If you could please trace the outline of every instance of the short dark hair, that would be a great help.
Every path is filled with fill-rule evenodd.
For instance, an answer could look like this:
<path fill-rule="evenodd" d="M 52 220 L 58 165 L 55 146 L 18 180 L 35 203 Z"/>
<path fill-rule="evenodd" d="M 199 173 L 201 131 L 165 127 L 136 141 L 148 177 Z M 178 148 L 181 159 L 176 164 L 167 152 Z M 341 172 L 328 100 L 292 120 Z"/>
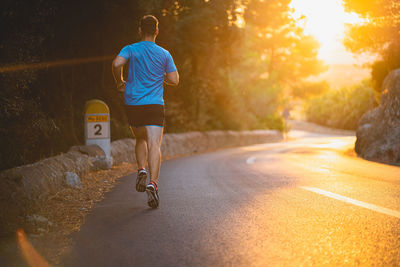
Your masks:
<path fill-rule="evenodd" d="M 158 20 L 155 16 L 151 15 L 144 15 L 146 16 L 142 17 L 139 23 L 139 28 L 140 26 L 143 35 L 155 35 L 157 27 L 158 27 Z"/>

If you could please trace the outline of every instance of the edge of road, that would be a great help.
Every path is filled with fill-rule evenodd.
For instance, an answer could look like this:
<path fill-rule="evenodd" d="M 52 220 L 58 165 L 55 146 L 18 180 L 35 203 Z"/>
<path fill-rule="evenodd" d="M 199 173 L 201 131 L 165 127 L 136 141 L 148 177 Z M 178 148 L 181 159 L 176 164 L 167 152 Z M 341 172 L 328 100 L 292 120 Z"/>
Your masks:
<path fill-rule="evenodd" d="M 287 124 L 289 125 L 290 130 L 297 130 L 310 132 L 322 134 L 344 135 L 356 136 L 356 132 L 351 130 L 336 129 L 323 126 L 308 122 L 304 121 L 292 120 L 287 120 Z"/>
<path fill-rule="evenodd" d="M 295 131 L 308 132 L 317 134 L 330 135 L 345 136 L 343 137 L 351 136 L 355 137 L 356 136 L 356 132 L 351 130 L 347 130 L 331 128 L 304 121 L 294 120 L 288 120 L 287 123 L 290 131 Z M 341 151 L 343 155 L 355 158 L 358 158 L 358 156 L 354 149 L 354 146 Z M 289 141 L 293 139 L 291 136 L 285 136 L 285 140 Z"/>

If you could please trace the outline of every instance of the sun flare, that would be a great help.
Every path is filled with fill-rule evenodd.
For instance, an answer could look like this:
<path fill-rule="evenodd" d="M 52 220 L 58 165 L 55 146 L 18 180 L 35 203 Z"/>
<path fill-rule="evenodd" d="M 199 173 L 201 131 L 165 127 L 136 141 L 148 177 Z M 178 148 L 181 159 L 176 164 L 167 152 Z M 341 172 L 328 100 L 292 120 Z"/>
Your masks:
<path fill-rule="evenodd" d="M 303 25 L 305 29 L 305 33 L 313 35 L 320 43 L 321 47 L 319 53 L 319 58 L 329 63 L 337 62 L 341 60 L 346 61 L 351 57 L 345 50 L 342 43 L 345 32 L 345 24 L 352 24 L 362 22 L 362 19 L 358 17 L 355 13 L 346 13 L 341 0 L 292 0 L 290 6 L 295 9 L 294 16 L 298 21 L 299 24 Z"/>

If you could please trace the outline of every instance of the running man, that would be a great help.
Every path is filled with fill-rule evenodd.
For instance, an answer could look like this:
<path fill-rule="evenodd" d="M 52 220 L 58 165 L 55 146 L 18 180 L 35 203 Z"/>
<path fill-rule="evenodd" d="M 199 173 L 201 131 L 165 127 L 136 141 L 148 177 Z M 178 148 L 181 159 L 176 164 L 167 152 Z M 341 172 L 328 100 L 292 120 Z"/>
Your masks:
<path fill-rule="evenodd" d="M 136 183 L 136 191 L 141 192 L 147 191 L 148 197 L 148 205 L 153 208 L 157 208 L 159 204 L 158 184 L 161 161 L 161 153 L 160 149 L 162 138 L 164 123 L 164 115 L 163 82 L 170 85 L 178 85 L 179 81 L 179 76 L 175 65 L 169 52 L 156 44 L 155 40 L 159 32 L 157 18 L 151 15 L 147 15 L 140 20 L 139 31 L 141 38 L 140 42 L 125 46 L 113 61 L 112 66 L 112 71 L 118 90 L 124 93 L 125 107 L 130 127 L 136 138 L 135 154 L 138 166 L 138 171 Z M 126 83 L 123 78 L 123 66 L 129 62 L 129 72 Z M 146 187 L 148 175 L 146 169 L 146 161 L 148 160 L 150 180 Z"/>

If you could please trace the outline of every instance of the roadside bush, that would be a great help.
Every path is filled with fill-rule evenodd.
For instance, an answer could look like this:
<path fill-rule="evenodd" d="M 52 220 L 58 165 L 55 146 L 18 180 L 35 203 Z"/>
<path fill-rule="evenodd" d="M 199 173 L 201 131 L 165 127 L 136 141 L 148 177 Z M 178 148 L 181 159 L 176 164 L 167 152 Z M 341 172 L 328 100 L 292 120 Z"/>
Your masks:
<path fill-rule="evenodd" d="M 319 96 L 326 93 L 330 90 L 330 86 L 328 82 L 326 81 L 323 81 L 319 82 L 304 82 L 292 88 L 292 96 L 296 98 L 304 99 L 308 99 L 312 97 Z"/>
<path fill-rule="evenodd" d="M 375 91 L 372 88 L 369 81 L 364 81 L 352 87 L 344 87 L 338 90 L 332 90 L 321 96 L 310 99 L 306 104 L 305 109 L 305 114 L 308 121 L 335 128 L 354 130 L 357 128 L 358 121 L 365 112 L 377 106 L 377 100 Z"/>
<path fill-rule="evenodd" d="M 269 129 L 278 130 L 282 132 L 286 131 L 286 128 L 285 121 L 283 117 L 277 114 L 269 114 L 263 117 L 258 119 L 259 124 L 253 129 Z"/>

